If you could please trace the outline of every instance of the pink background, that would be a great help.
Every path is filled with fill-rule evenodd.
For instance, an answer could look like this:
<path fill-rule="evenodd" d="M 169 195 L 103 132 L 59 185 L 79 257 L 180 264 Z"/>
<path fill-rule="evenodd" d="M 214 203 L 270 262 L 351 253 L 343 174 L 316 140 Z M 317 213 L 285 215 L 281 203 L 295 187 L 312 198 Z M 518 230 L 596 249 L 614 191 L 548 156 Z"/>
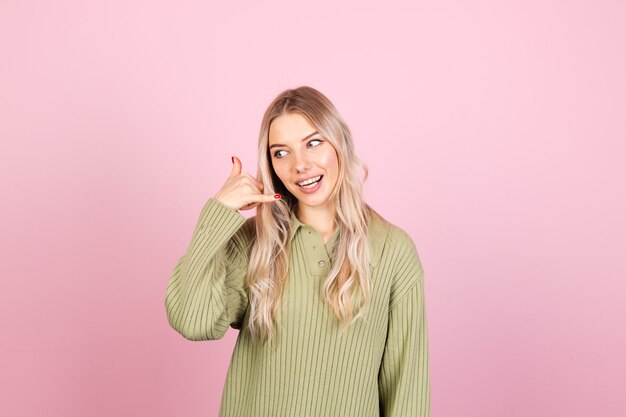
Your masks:
<path fill-rule="evenodd" d="M 245 171 L 256 174 L 255 146 L 263 110 L 280 90 L 306 84 L 318 88 L 334 102 L 351 127 L 359 153 L 370 167 L 366 198 L 380 213 L 412 234 L 425 267 L 430 350 L 433 417 L 571 416 L 625 416 L 626 375 L 626 5 L 619 1 L 568 1 L 306 2 L 241 2 L 159 1 L 4 1 L 0 5 L 0 28 L 1 244 L 3 275 L 0 291 L 0 416 L 217 416 L 224 378 L 238 331 L 231 329 L 221 342 L 189 342 L 168 326 L 164 305 L 165 289 L 173 266 L 188 244 L 201 207 L 229 176 L 232 154 L 240 156 Z"/>

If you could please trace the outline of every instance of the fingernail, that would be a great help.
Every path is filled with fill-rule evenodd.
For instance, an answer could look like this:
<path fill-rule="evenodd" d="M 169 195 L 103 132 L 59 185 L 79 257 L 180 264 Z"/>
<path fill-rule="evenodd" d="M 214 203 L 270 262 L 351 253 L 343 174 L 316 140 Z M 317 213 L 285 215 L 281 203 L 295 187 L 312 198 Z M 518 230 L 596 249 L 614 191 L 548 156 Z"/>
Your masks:
<path fill-rule="evenodd" d="M 281 194 L 275 194 L 274 197 L 276 199 L 280 199 L 281 198 Z"/>
<path fill-rule="evenodd" d="M 234 156 L 231 156 L 231 160 L 234 165 Z"/>

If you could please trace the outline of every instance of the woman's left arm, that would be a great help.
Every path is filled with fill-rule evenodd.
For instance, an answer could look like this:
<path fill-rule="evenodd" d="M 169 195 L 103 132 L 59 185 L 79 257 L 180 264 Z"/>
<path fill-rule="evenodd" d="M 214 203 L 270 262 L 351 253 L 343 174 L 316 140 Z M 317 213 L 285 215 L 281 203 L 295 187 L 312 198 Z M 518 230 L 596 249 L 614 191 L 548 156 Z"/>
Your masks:
<path fill-rule="evenodd" d="M 428 337 L 423 278 L 423 269 L 413 243 L 407 235 L 403 233 L 404 247 L 401 258 L 397 261 L 398 271 L 395 278 L 396 288 L 389 312 L 388 334 L 378 377 L 380 413 L 380 417 L 396 417 L 405 416 L 430 417 L 430 389 L 429 372 Z"/>

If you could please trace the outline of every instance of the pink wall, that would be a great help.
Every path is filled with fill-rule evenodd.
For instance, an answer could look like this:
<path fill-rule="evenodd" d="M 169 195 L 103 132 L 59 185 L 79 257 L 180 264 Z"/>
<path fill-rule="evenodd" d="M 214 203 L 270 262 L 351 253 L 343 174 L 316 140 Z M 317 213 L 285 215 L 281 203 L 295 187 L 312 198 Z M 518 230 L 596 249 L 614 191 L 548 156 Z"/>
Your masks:
<path fill-rule="evenodd" d="M 0 3 L 0 115 L 2 203 L 0 209 L 3 278 L 0 282 L 0 416 L 216 416 L 226 371 L 237 332 L 232 330 L 219 342 L 188 342 L 168 326 L 164 306 L 165 286 L 175 262 L 186 248 L 202 204 L 217 191 L 231 170 L 230 155 L 240 156 L 246 171 L 255 174 L 255 145 L 262 113 L 273 97 L 284 89 L 308 83 L 330 96 L 351 126 L 359 152 L 369 165 L 368 202 L 414 237 L 425 268 L 430 341 L 433 417 L 577 416 L 626 416 L 626 260 L 626 5 L 618 1 L 532 1 L 342 2 L 273 2 L 270 6 L 181 1 L 43 2 L 7 0 Z"/>

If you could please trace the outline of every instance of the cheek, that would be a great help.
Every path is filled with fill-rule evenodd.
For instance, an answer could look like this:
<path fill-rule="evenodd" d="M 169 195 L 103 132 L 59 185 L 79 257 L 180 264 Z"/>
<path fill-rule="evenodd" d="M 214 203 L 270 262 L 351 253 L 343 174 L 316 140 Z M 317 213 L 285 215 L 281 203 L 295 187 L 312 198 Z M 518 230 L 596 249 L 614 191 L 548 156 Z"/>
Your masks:
<path fill-rule="evenodd" d="M 338 172 L 338 160 L 336 152 L 332 150 L 326 153 L 325 153 L 321 161 L 320 162 L 324 167 L 327 171 L 335 173 Z"/>
<path fill-rule="evenodd" d="M 274 164 L 273 167 L 274 171 L 280 180 L 284 183 L 285 183 L 287 179 L 286 177 L 287 169 L 284 165 L 286 164 L 277 163 L 279 164 Z"/>

